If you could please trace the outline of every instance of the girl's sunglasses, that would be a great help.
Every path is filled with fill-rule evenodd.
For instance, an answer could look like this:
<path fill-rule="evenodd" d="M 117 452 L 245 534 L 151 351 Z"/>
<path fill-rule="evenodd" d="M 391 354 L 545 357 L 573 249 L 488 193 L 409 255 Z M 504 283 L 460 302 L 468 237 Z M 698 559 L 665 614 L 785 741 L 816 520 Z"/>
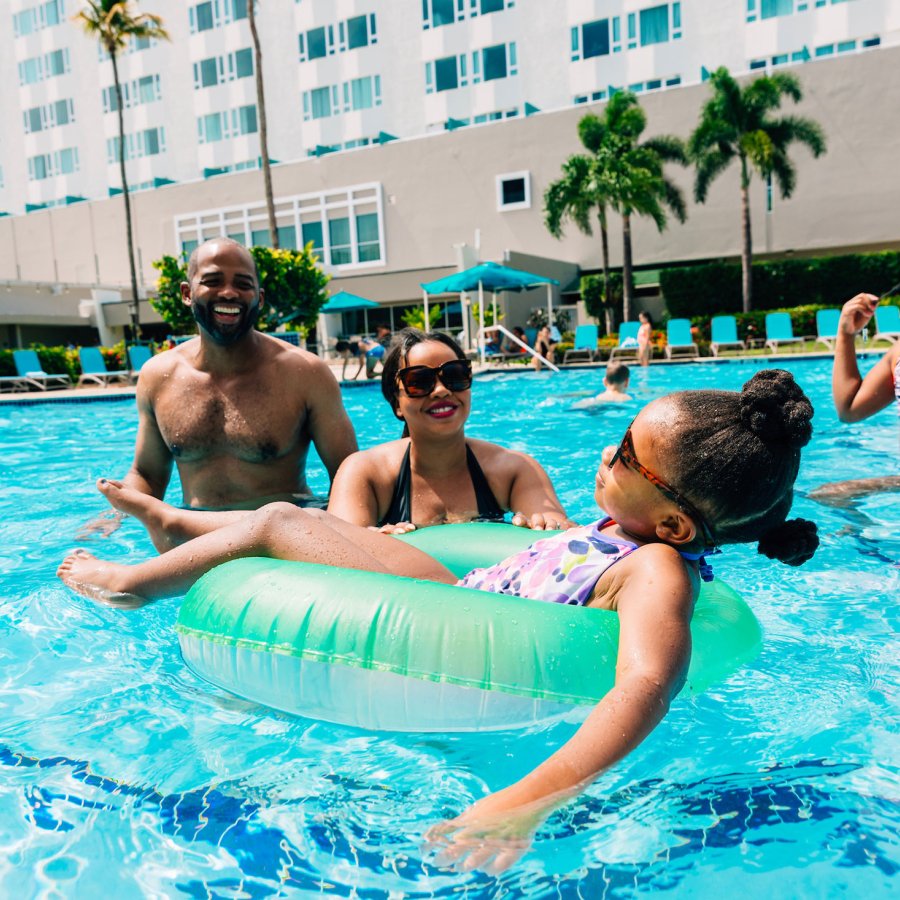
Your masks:
<path fill-rule="evenodd" d="M 464 359 L 449 360 L 438 367 L 420 365 L 403 368 L 397 372 L 397 378 L 407 395 L 412 398 L 419 398 L 427 396 L 433 392 L 438 379 L 449 392 L 461 392 L 470 389 L 472 384 L 472 366 L 471 361 Z"/>
<path fill-rule="evenodd" d="M 716 545 L 710 529 L 705 519 L 690 502 L 664 481 L 654 474 L 636 459 L 630 425 L 609 464 L 611 470 L 618 460 L 651 483 L 660 493 L 694 519 L 701 532 L 705 547 L 712 548 Z"/>

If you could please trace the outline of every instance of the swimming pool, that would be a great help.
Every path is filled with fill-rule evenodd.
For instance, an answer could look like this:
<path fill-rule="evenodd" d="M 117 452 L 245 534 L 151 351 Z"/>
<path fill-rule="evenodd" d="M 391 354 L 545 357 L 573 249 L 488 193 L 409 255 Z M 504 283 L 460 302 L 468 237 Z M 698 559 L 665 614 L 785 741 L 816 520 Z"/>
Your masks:
<path fill-rule="evenodd" d="M 276 714 L 218 691 L 193 676 L 181 662 L 173 629 L 178 601 L 163 601 L 131 613 L 104 608 L 68 592 L 53 575 L 78 526 L 104 508 L 92 485 L 97 476 L 125 473 L 136 429 L 133 402 L 0 407 L 0 897 L 214 897 L 327 896 L 361 897 L 617 897 L 657 889 L 675 896 L 717 896 L 739 884 L 743 896 L 888 896 L 899 868 L 897 611 L 900 594 L 900 503 L 870 500 L 854 516 L 798 498 L 794 513 L 819 521 L 824 544 L 812 562 L 794 571 L 736 547 L 716 559 L 718 571 L 749 600 L 765 630 L 761 657 L 726 682 L 695 699 L 682 699 L 638 750 L 542 827 L 532 852 L 500 878 L 438 870 L 423 862 L 420 842 L 426 827 L 524 774 L 570 733 L 570 726 L 482 736 L 374 734 Z M 546 465 L 573 519 L 593 517 L 592 480 L 601 447 L 618 439 L 640 403 L 677 388 L 708 386 L 738 387 L 762 366 L 750 361 L 632 370 L 636 403 L 589 413 L 569 409 L 579 393 L 598 391 L 602 370 L 541 374 L 493 374 L 477 379 L 469 432 L 529 451 Z M 800 360 L 789 365 L 816 405 L 815 435 L 797 484 L 801 492 L 827 481 L 897 469 L 897 421 L 889 411 L 852 428 L 838 423 L 830 405 L 830 363 Z M 399 434 L 398 424 L 373 385 L 344 392 L 362 447 Z M 133 519 L 98 549 L 113 559 L 149 556 L 151 544 Z M 318 463 L 310 475 L 314 490 L 328 487 Z"/>

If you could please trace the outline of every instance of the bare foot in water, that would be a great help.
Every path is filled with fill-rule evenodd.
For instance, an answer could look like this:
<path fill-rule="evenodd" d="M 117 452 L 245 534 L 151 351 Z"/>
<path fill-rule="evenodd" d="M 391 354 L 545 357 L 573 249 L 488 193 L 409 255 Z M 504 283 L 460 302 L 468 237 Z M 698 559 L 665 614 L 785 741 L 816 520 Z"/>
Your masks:
<path fill-rule="evenodd" d="M 98 479 L 97 487 L 113 508 L 139 519 L 146 529 L 157 551 L 162 553 L 182 543 L 187 538 L 180 533 L 177 524 L 177 510 L 159 499 L 135 489 L 124 486 L 122 482 L 108 479 Z"/>
<path fill-rule="evenodd" d="M 101 561 L 83 549 L 77 549 L 67 556 L 60 565 L 57 571 L 57 576 L 74 591 L 106 605 L 124 608 L 136 608 L 147 603 L 145 599 L 121 590 L 129 567 L 113 563 Z"/>

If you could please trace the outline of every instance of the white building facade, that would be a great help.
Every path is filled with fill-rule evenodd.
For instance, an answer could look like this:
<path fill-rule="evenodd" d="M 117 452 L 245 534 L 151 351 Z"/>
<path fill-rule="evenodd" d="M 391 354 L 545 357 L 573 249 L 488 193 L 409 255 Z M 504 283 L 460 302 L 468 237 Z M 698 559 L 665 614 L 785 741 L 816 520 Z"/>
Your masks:
<path fill-rule="evenodd" d="M 829 120 L 863 115 L 869 160 L 880 158 L 879 131 L 896 132 L 897 103 L 890 104 L 900 48 L 900 1 L 888 0 L 558 0 L 263 0 L 256 11 L 263 51 L 269 138 L 282 247 L 312 242 L 338 285 L 386 302 L 416 300 L 418 282 L 454 268 L 453 246 L 481 234 L 481 257 L 500 259 L 508 249 L 584 268 L 597 268 L 595 241 L 575 234 L 564 243 L 554 242 L 542 227 L 541 195 L 567 155 L 579 150 L 575 126 L 586 106 L 603 103 L 616 89 L 639 93 L 654 131 L 687 135 L 696 122 L 708 74 L 722 64 L 738 75 L 787 67 L 800 76 L 808 97 L 799 111 L 823 122 L 830 145 L 826 162 L 800 159 L 798 221 L 779 230 L 759 210 L 757 248 L 765 253 L 893 246 L 890 226 L 858 227 L 841 212 L 845 234 L 824 227 L 819 172 L 839 209 L 847 141 L 829 128 Z M 244 0 L 142 0 L 139 9 L 160 15 L 172 40 L 133 43 L 119 59 L 126 135 L 120 148 L 111 62 L 72 20 L 81 0 L 5 0 L 0 3 L 0 69 L 8 87 L 0 96 L 0 281 L 14 297 L 0 298 L 0 322 L 38 322 L 74 320 L 57 293 L 34 306 L 33 292 L 127 286 L 118 156 L 124 153 L 134 200 L 140 275 L 144 291 L 153 290 L 152 260 L 222 232 L 256 245 L 268 241 L 261 182 L 255 64 Z M 727 241 L 719 236 L 735 205 L 723 189 L 719 211 L 714 199 L 697 213 L 698 231 L 636 232 L 639 264 L 737 255 L 739 234 L 729 224 Z M 888 160 L 861 173 L 879 187 L 871 194 L 892 203 Z M 861 101 L 839 87 L 858 78 L 867 109 L 853 109 Z M 803 215 L 814 218 L 819 229 L 803 225 Z"/>

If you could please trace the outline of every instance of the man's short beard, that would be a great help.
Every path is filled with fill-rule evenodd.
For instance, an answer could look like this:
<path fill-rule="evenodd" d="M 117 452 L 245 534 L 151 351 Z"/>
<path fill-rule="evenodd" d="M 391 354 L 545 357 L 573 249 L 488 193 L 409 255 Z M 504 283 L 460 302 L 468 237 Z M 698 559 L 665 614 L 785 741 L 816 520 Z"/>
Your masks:
<path fill-rule="evenodd" d="M 208 334 L 215 343 L 223 347 L 232 345 L 247 335 L 257 324 L 261 310 L 259 302 L 256 302 L 242 317 L 238 324 L 232 329 L 226 332 L 220 331 L 213 321 L 208 307 L 203 307 L 192 303 L 190 308 L 193 316 L 199 327 Z"/>

